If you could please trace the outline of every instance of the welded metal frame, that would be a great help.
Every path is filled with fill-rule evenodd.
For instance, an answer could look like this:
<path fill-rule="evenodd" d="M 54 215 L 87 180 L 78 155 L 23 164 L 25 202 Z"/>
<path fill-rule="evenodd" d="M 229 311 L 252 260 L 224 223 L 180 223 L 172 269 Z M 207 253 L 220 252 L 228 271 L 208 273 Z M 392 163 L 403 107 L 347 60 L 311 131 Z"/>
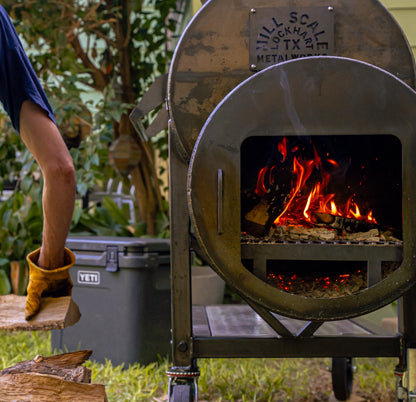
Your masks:
<path fill-rule="evenodd" d="M 412 89 L 387 72 L 369 64 L 350 59 L 335 57 L 310 57 L 269 67 L 248 79 L 234 89 L 224 98 L 207 120 L 194 147 L 188 170 L 187 196 L 190 216 L 197 241 L 205 259 L 231 287 L 255 303 L 261 304 L 270 310 L 297 319 L 326 320 L 344 319 L 371 312 L 395 300 L 408 290 L 416 282 L 413 223 L 415 218 L 412 213 L 413 204 L 416 199 L 416 189 L 413 185 L 412 172 L 416 171 L 416 163 L 412 145 L 416 130 L 414 115 L 416 108 L 416 94 Z M 293 136 L 307 136 L 311 138 L 317 135 L 335 136 L 349 135 L 357 137 L 369 134 L 376 140 L 378 135 L 393 135 L 401 141 L 403 237 L 404 245 L 402 265 L 383 280 L 354 295 L 345 295 L 332 299 L 330 304 L 319 298 L 310 298 L 285 292 L 268 284 L 248 270 L 243 264 L 241 255 L 240 148 L 245 139 L 264 136 L 266 132 L 268 137 L 283 134 Z M 217 231 L 218 216 L 216 206 L 220 197 L 217 191 L 217 173 L 223 171 L 222 232 Z M 335 245 L 331 245 L 331 254 L 326 246 L 321 247 L 326 259 L 341 258 L 344 245 L 346 250 L 351 246 L 344 244 L 333 253 Z M 365 245 L 360 261 L 369 249 L 379 249 L 377 245 Z M 356 85 L 357 78 L 367 85 Z M 308 83 L 306 97 L 304 83 Z M 298 260 L 296 252 L 291 259 Z"/>
<path fill-rule="evenodd" d="M 412 310 L 416 302 L 416 290 L 414 286 L 402 297 L 399 307 L 399 334 L 389 334 L 368 328 L 367 336 L 317 336 L 316 333 L 326 320 L 307 321 L 300 331 L 294 333 L 266 307 L 240 294 L 257 314 L 274 329 L 277 335 L 268 337 L 222 337 L 198 334 L 194 326 L 204 312 L 192 313 L 191 286 L 191 250 L 194 245 L 188 205 L 188 164 L 198 135 L 215 105 L 234 87 L 250 76 L 248 63 L 249 49 L 242 45 L 245 41 L 248 30 L 243 28 L 249 12 L 256 12 L 255 7 L 275 6 L 268 0 L 255 1 L 246 11 L 237 6 L 238 2 L 211 0 L 199 12 L 182 36 L 172 63 L 168 83 L 168 108 L 171 115 L 169 140 L 170 162 L 171 255 L 172 273 L 172 366 L 170 370 L 170 381 L 173 385 L 175 376 L 182 382 L 189 374 L 194 382 L 197 371 L 197 359 L 203 358 L 262 357 L 272 358 L 283 357 L 306 357 L 310 358 L 337 357 L 396 357 L 400 360 L 397 369 L 399 387 L 407 385 L 400 376 L 408 370 L 408 349 L 416 346 L 416 326 Z M 378 2 L 357 0 L 346 2 L 338 0 L 331 2 L 335 9 L 337 21 L 335 36 L 336 42 L 334 55 L 362 60 L 387 70 L 413 87 L 415 82 L 414 61 L 409 47 L 399 27 Z M 393 45 L 382 54 L 374 41 L 365 42 L 367 37 L 394 36 Z M 305 0 L 303 6 L 323 6 L 329 3 L 324 0 Z M 278 5 L 289 7 L 293 6 L 290 0 L 281 0 Z M 220 234 L 223 229 L 223 219 L 218 219 L 217 230 Z M 233 16 L 224 25 L 221 16 Z M 214 41 L 212 35 L 216 26 L 218 31 Z M 218 170 L 218 183 L 224 178 Z M 221 193 L 222 186 L 218 185 L 217 194 Z M 360 319 L 351 318 L 356 324 Z M 219 208 L 218 213 L 220 217 L 223 210 Z M 371 15 L 377 19 L 370 21 Z M 379 280 L 376 273 L 375 283 Z M 349 12 L 356 9 L 361 12 Z M 372 35 L 366 35 L 369 29 Z"/>
<path fill-rule="evenodd" d="M 191 225 L 188 204 L 188 181 L 189 167 L 180 144 L 176 139 L 175 126 L 171 121 L 169 138 L 170 160 L 171 259 L 172 279 L 172 366 L 170 370 L 170 386 L 174 386 L 175 378 L 181 381 L 188 378 L 191 373 L 197 372 L 197 358 L 253 358 L 257 357 L 274 358 L 377 357 L 398 357 L 397 371 L 398 378 L 408 371 L 408 349 L 416 346 L 416 326 L 414 322 L 412 308 L 416 301 L 416 290 L 413 286 L 403 297 L 399 306 L 400 329 L 398 334 L 385 333 L 379 329 L 366 328 L 366 324 L 360 324 L 369 332 L 364 336 L 359 335 L 327 336 L 317 336 L 316 332 L 326 320 L 314 320 L 306 321 L 304 327 L 296 333 L 291 332 L 268 308 L 240 294 L 250 307 L 267 323 L 272 327 L 277 335 L 271 337 L 213 336 L 206 335 L 202 336 L 195 333 L 193 322 L 196 317 L 192 312 L 191 287 L 191 259 L 193 232 Z M 196 377 L 192 375 L 192 381 L 196 382 Z M 357 318 L 351 320 L 358 323 Z"/>
<path fill-rule="evenodd" d="M 171 198 L 170 207 L 173 212 L 171 216 L 172 316 L 172 370 L 176 370 L 178 377 L 197 371 L 197 359 L 206 358 L 328 358 L 339 357 L 398 357 L 396 373 L 399 377 L 408 370 L 407 349 L 416 347 L 416 323 L 414 319 L 414 307 L 416 303 L 416 288 L 412 287 L 401 299 L 398 305 L 399 330 L 397 334 L 382 333 L 357 319 L 351 319 L 371 333 L 365 336 L 314 336 L 315 331 L 326 321 L 309 321 L 299 333 L 293 334 L 264 307 L 248 301 L 249 305 L 277 332 L 275 338 L 198 336 L 194 334 L 191 295 L 191 241 L 190 222 L 187 207 L 186 187 L 187 165 L 176 150 L 176 145 L 170 140 L 170 178 Z"/>

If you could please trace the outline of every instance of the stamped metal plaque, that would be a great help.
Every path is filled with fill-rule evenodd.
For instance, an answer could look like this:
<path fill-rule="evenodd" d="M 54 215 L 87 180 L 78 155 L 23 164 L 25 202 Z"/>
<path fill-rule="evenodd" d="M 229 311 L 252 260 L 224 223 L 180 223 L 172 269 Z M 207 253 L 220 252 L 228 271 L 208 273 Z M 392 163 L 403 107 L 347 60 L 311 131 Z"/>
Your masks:
<path fill-rule="evenodd" d="M 289 60 L 303 57 L 333 55 L 334 51 L 334 9 L 330 6 L 318 7 L 292 8 L 259 8 L 250 10 L 250 38 L 249 61 L 251 71 L 258 71 L 275 64 Z"/>

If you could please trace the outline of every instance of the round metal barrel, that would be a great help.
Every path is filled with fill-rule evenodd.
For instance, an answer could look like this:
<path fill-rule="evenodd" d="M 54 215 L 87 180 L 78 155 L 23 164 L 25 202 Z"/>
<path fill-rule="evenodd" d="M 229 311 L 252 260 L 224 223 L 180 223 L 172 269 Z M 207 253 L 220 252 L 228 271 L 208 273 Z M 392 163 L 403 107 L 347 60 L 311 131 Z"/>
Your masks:
<path fill-rule="evenodd" d="M 258 0 L 211 0 L 206 3 L 193 19 L 182 36 L 176 49 L 170 70 L 168 86 L 168 105 L 171 117 L 171 133 L 184 159 L 189 160 L 196 140 L 206 120 L 215 107 L 233 88 L 256 72 L 273 64 L 299 57 L 330 55 L 357 59 L 383 68 L 413 87 L 415 82 L 413 56 L 406 39 L 397 23 L 378 0 L 335 0 L 330 2 L 323 0 Z"/>
<path fill-rule="evenodd" d="M 195 144 L 188 172 L 188 199 L 191 219 L 201 251 L 212 267 L 238 292 L 248 299 L 273 311 L 293 318 L 313 320 L 332 320 L 361 315 L 374 310 L 396 299 L 412 286 L 416 280 L 415 265 L 415 219 L 416 191 L 415 183 L 416 161 L 414 154 L 416 131 L 416 94 L 414 90 L 390 73 L 367 63 L 341 57 L 319 56 L 285 62 L 266 68 L 241 83 L 224 98 L 208 118 Z M 288 292 L 271 285 L 242 263 L 241 224 L 241 183 L 242 175 L 241 146 L 247 138 L 282 136 L 311 138 L 318 137 L 348 136 L 359 142 L 365 135 L 376 141 L 381 136 L 389 135 L 397 139 L 400 148 L 399 165 L 403 171 L 398 174 L 401 188 L 402 228 L 403 235 L 399 268 L 370 286 L 353 293 L 331 298 L 305 296 Z M 329 259 L 348 260 L 360 245 L 341 245 L 305 244 L 270 245 L 268 249 L 278 248 L 276 253 L 288 254 L 288 258 L 302 260 L 311 248 L 322 252 L 321 260 Z M 380 245 L 366 244 L 358 252 L 358 258 L 368 259 L 369 253 L 385 253 Z M 385 198 L 392 196 L 386 188 Z"/>

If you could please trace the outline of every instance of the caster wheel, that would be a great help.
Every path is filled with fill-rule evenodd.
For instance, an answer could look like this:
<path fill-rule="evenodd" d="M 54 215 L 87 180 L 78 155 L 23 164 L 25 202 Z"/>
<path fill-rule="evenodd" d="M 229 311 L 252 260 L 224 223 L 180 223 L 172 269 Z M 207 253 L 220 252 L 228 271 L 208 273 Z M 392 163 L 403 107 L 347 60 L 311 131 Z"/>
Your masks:
<path fill-rule="evenodd" d="M 353 358 L 332 358 L 332 383 L 334 394 L 337 400 L 342 401 L 347 401 L 351 395 L 353 386 Z"/>
<path fill-rule="evenodd" d="M 395 402 L 404 402 L 408 401 L 408 393 L 407 389 L 403 386 L 403 375 L 401 372 L 401 375 L 396 377 L 396 397 Z"/>
<path fill-rule="evenodd" d="M 168 402 L 198 402 L 198 385 L 197 381 L 200 374 L 199 370 L 196 367 L 183 369 L 181 368 L 174 367 L 166 371 L 169 378 L 168 395 Z"/>
<path fill-rule="evenodd" d="M 193 402 L 195 401 L 194 397 L 194 393 L 193 389 L 192 384 L 175 384 L 172 389 L 172 393 L 170 398 L 169 401 L 174 402 Z"/>

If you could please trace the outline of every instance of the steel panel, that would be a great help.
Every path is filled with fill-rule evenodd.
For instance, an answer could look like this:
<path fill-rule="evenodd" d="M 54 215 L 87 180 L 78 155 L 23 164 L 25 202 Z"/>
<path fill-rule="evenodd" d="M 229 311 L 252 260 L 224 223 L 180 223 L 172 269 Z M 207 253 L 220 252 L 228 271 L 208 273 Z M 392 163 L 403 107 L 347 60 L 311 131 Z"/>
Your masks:
<path fill-rule="evenodd" d="M 411 86 L 415 86 L 415 76 L 413 55 L 408 43 L 400 27 L 384 6 L 377 0 L 295 0 L 211 0 L 202 7 L 189 24 L 177 45 L 169 73 L 168 86 L 168 106 L 171 118 L 171 134 L 180 145 L 184 159 L 189 160 L 196 140 L 208 116 L 223 98 L 240 83 L 253 74 L 250 70 L 250 29 L 249 22 L 251 9 L 255 8 L 260 13 L 263 8 L 284 8 L 300 13 L 311 8 L 333 8 L 334 20 L 334 44 L 333 55 L 361 60 L 385 69 Z"/>
<path fill-rule="evenodd" d="M 334 57 L 311 57 L 283 63 L 265 69 L 243 83 L 228 95 L 211 115 L 198 138 L 188 171 L 188 200 L 192 222 L 201 248 L 209 258 L 209 262 L 228 283 L 249 299 L 275 312 L 295 318 L 321 320 L 348 318 L 372 311 L 396 299 L 414 284 L 416 277 L 414 268 L 416 255 L 414 234 L 415 216 L 412 211 L 416 201 L 416 190 L 413 176 L 416 169 L 414 154 L 416 134 L 416 92 L 390 74 L 369 64 L 349 59 Z M 384 280 L 356 294 L 327 300 L 288 294 L 270 286 L 248 271 L 241 263 L 240 224 L 240 147 L 244 139 L 250 136 L 273 135 L 362 135 L 395 134 L 402 142 L 403 158 L 403 215 L 404 235 L 403 262 L 400 268 Z M 223 171 L 222 234 L 217 231 L 217 210 L 218 198 L 217 173 L 219 169 Z"/>

